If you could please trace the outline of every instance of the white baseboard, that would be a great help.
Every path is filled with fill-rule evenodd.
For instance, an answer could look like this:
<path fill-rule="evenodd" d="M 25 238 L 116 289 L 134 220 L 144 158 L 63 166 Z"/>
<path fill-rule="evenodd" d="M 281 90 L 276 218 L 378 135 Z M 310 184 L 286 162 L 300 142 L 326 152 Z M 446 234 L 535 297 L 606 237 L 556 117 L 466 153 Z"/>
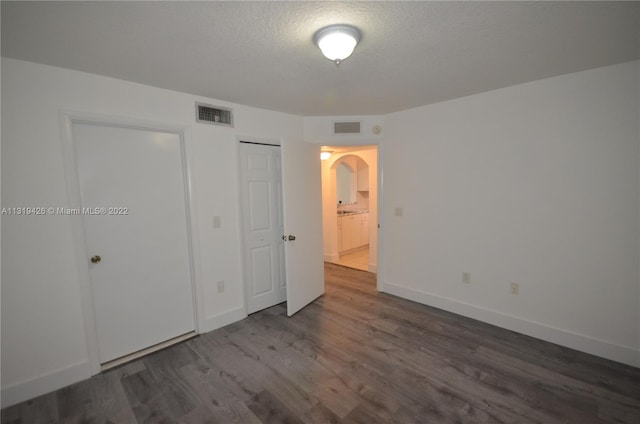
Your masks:
<path fill-rule="evenodd" d="M 204 327 L 201 332 L 209 332 L 241 320 L 247 317 L 246 311 L 243 307 L 239 307 L 234 309 L 226 311 L 216 315 L 207 317 L 205 319 Z"/>
<path fill-rule="evenodd" d="M 527 320 L 486 308 L 425 292 L 396 285 L 385 281 L 382 290 L 384 292 L 471 318 L 520 333 L 594 355 L 640 368 L 640 350 L 596 339 L 589 336 Z"/>
<path fill-rule="evenodd" d="M 335 262 L 339 260 L 339 256 L 336 252 L 336 254 L 324 254 L 324 261 L 327 262 L 331 262 L 331 263 Z"/>
<path fill-rule="evenodd" d="M 1 393 L 1 406 L 4 408 L 33 398 L 50 392 L 91 377 L 91 370 L 88 360 L 86 360 L 24 381 L 12 384 L 2 388 Z M 242 306 L 222 313 L 217 315 L 205 318 L 205 325 L 201 332 L 208 332 L 222 327 L 246 318 L 247 314 Z"/>
<path fill-rule="evenodd" d="M 369 263 L 368 266 L 368 271 L 372 273 L 377 273 L 377 264 L 373 263 Z"/>
<path fill-rule="evenodd" d="M 27 380 L 12 384 L 2 388 L 1 393 L 1 406 L 3 408 L 46 394 L 50 392 L 77 382 L 87 379 L 91 377 L 91 370 L 88 360 L 86 360 L 38 376 Z"/>

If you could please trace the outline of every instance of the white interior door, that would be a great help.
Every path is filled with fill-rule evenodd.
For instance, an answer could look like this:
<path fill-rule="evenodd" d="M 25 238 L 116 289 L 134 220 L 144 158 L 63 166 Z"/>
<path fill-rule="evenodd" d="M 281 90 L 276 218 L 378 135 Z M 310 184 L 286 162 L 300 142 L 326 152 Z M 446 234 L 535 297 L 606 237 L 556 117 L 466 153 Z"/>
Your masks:
<path fill-rule="evenodd" d="M 100 362 L 104 363 L 192 331 L 195 327 L 185 189 L 182 141 L 180 135 L 166 132 L 93 124 L 73 123 L 73 131 L 83 208 L 91 208 L 92 214 L 83 213 L 88 262 L 94 256 L 100 256 L 99 263 L 89 263 L 93 306 L 95 317 Z"/>
<path fill-rule="evenodd" d="M 290 141 L 282 144 L 282 152 L 284 221 L 286 235 L 296 238 L 285 242 L 285 264 L 287 280 L 286 290 L 287 294 L 287 312 L 289 317 L 324 293 L 324 267 L 322 247 L 322 220 L 320 146 L 307 143 Z"/>
<path fill-rule="evenodd" d="M 244 258 L 247 313 L 252 313 L 286 301 L 286 290 L 284 262 L 284 254 L 282 200 L 282 178 L 280 146 L 240 142 L 240 153 L 241 193 L 242 198 Z"/>

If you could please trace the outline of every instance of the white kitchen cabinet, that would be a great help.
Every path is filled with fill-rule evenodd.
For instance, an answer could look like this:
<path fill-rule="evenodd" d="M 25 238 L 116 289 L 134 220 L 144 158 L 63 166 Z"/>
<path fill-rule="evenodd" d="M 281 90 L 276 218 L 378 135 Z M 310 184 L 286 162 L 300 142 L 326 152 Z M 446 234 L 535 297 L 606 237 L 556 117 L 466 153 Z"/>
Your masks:
<path fill-rule="evenodd" d="M 365 246 L 369 243 L 369 236 L 368 213 L 364 213 L 360 214 L 356 214 L 343 216 L 338 216 L 338 249 L 339 253 Z"/>
<path fill-rule="evenodd" d="M 364 213 L 360 215 L 361 219 L 361 245 L 364 246 L 369 244 L 369 215 L 368 213 Z"/>
<path fill-rule="evenodd" d="M 338 232 L 338 252 L 342 252 L 344 250 L 342 247 L 342 218 L 340 215 L 337 220 Z"/>
<path fill-rule="evenodd" d="M 342 251 L 353 249 L 359 247 L 361 242 L 361 221 L 359 215 L 342 216 Z"/>

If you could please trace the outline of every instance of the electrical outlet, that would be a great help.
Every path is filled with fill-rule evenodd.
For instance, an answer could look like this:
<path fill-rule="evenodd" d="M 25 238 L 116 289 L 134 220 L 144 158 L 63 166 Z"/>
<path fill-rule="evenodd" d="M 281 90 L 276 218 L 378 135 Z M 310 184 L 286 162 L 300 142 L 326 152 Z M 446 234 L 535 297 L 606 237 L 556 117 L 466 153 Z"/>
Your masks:
<path fill-rule="evenodd" d="M 470 284 L 471 282 L 470 275 L 471 274 L 467 272 L 463 272 L 462 275 L 462 283 L 466 284 Z"/>
<path fill-rule="evenodd" d="M 217 284 L 217 292 L 219 293 L 223 293 L 225 289 L 225 285 L 224 281 L 218 281 Z"/>
<path fill-rule="evenodd" d="M 511 283 L 510 284 L 510 290 L 511 294 L 516 295 L 520 294 L 519 293 L 519 284 L 514 282 L 513 282 Z"/>

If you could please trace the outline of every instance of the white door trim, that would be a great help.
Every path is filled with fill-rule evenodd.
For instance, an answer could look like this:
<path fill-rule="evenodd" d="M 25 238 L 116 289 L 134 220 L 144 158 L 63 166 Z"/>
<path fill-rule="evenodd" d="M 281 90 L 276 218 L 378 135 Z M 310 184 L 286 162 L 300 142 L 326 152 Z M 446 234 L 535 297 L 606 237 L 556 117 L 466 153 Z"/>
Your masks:
<path fill-rule="evenodd" d="M 384 203 L 384 193 L 383 162 L 383 143 L 377 141 L 377 164 L 378 168 L 377 173 L 378 183 L 377 192 L 377 215 L 378 221 L 376 231 L 377 229 L 377 256 L 377 290 L 380 292 L 384 292 L 384 262 L 382 262 L 385 243 L 384 242 L 384 234 L 381 230 L 383 223 L 384 211 L 383 207 Z"/>
<path fill-rule="evenodd" d="M 382 140 L 369 140 L 360 143 L 351 141 L 329 140 L 311 142 L 312 144 L 321 145 L 356 148 L 366 146 L 377 146 L 377 152 L 377 222 L 378 226 L 377 231 L 377 256 L 376 285 L 377 291 L 384 292 L 384 262 L 382 261 L 384 249 L 384 234 L 381 230 L 384 218 L 383 210 L 384 200 L 384 174 L 383 168 L 384 149 Z"/>
<path fill-rule="evenodd" d="M 197 333 L 204 327 L 204 288 L 202 283 L 195 196 L 193 176 L 193 154 L 190 127 L 181 125 L 135 118 L 61 110 L 59 114 L 63 159 L 67 191 L 67 204 L 63 207 L 74 208 L 82 208 L 79 176 L 72 129 L 73 123 L 80 123 L 103 126 L 114 126 L 123 128 L 170 132 L 179 135 L 181 143 L 186 201 L 187 232 L 196 328 Z M 88 359 L 92 376 L 101 371 L 98 349 L 98 341 L 92 296 L 89 283 L 90 279 L 85 233 L 82 216 L 69 216 L 69 217 L 82 307 Z"/>

